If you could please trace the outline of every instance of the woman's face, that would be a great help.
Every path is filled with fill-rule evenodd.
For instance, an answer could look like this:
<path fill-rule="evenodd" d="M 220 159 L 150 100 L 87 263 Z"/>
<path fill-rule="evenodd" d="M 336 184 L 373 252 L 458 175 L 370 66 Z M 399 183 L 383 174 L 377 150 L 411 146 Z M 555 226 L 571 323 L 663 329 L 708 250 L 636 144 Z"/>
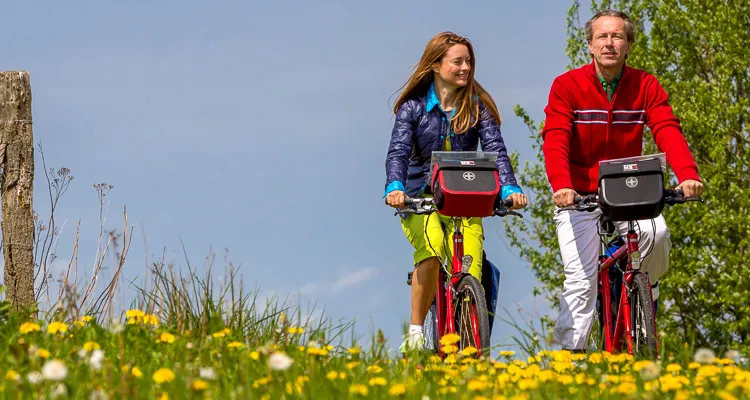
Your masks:
<path fill-rule="evenodd" d="M 456 44 L 451 46 L 441 60 L 433 65 L 433 70 L 435 74 L 435 78 L 439 78 L 443 84 L 456 88 L 467 86 L 471 69 L 469 48 L 463 44 Z"/>

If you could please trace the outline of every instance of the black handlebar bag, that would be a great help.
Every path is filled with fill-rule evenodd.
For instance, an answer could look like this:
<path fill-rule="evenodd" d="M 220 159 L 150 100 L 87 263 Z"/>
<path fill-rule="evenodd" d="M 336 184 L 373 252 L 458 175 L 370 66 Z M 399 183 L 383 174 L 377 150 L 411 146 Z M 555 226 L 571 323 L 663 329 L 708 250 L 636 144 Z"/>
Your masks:
<path fill-rule="evenodd" d="M 499 176 L 497 165 L 495 161 L 479 160 L 475 161 L 465 160 L 444 160 L 433 163 L 433 170 L 431 174 L 431 187 L 435 203 L 438 210 L 442 215 L 456 217 L 486 217 L 494 215 L 495 201 L 500 191 Z"/>
<path fill-rule="evenodd" d="M 638 160 L 607 161 L 600 164 L 599 173 L 599 202 L 603 212 L 610 217 L 612 221 L 626 221 L 650 219 L 655 218 L 660 215 L 664 207 L 664 177 L 661 162 L 657 159 Z"/>

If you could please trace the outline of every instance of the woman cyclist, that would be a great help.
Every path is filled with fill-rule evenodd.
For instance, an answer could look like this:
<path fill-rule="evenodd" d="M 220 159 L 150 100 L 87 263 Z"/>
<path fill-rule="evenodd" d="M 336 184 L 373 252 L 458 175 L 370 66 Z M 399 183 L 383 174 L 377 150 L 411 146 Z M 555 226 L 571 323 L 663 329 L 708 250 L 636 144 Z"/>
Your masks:
<path fill-rule="evenodd" d="M 517 184 L 500 129 L 501 118 L 492 97 L 474 78 L 475 61 L 473 48 L 469 40 L 451 32 L 443 32 L 432 38 L 428 43 L 414 72 L 405 85 L 394 107 L 395 121 L 385 163 L 386 171 L 385 198 L 388 205 L 395 208 L 402 208 L 406 197 L 424 196 L 427 189 L 431 155 L 432 151 L 476 151 L 480 142 L 483 151 L 498 153 L 498 165 L 502 199 L 512 198 L 514 210 L 527 206 L 527 198 Z M 452 223 L 450 218 L 435 213 L 431 216 L 411 214 L 401 219 L 402 230 L 414 248 L 414 269 L 411 288 L 411 323 L 408 335 L 401 347 L 401 351 L 424 347 L 423 323 L 436 291 L 440 262 L 438 258 L 452 250 L 443 248 L 444 234 L 452 234 Z M 472 258 L 468 271 L 481 282 L 483 247 L 482 218 L 463 218 L 464 253 Z"/>

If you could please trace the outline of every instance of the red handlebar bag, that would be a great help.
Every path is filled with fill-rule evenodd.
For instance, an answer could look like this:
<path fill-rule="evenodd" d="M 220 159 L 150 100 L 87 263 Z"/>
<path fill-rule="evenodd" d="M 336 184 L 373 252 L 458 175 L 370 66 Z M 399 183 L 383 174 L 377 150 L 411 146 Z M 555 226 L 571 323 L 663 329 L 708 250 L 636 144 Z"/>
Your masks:
<path fill-rule="evenodd" d="M 478 160 L 478 161 L 447 160 L 434 162 L 431 174 L 431 188 L 437 209 L 442 215 L 456 217 L 488 217 L 494 215 L 495 201 L 500 191 L 498 168 L 494 161 Z"/>

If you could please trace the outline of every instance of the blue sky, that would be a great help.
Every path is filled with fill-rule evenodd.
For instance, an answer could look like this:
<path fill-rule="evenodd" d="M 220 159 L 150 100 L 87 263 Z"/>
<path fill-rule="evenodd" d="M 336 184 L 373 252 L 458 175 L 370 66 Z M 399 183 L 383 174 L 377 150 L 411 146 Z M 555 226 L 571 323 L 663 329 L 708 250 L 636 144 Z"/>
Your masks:
<path fill-rule="evenodd" d="M 57 247 L 58 265 L 66 264 L 72 251 L 76 225 L 80 219 L 80 273 L 91 271 L 96 254 L 99 211 L 94 182 L 112 183 L 106 228 L 122 231 L 122 210 L 125 205 L 134 234 L 123 281 L 141 280 L 146 264 L 166 255 L 167 261 L 186 271 L 181 241 L 192 264 L 200 266 L 213 248 L 220 268 L 227 248 L 249 291 L 260 286 L 261 296 L 299 296 L 303 304 L 316 303 L 332 318 L 356 319 L 361 336 L 381 327 L 393 346 L 399 345 L 402 326 L 409 319 L 409 288 L 405 283 L 412 251 L 390 209 L 383 205 L 384 161 L 393 122 L 391 97 L 407 78 L 430 37 L 447 29 L 468 36 L 475 46 L 478 80 L 492 93 L 504 118 L 503 133 L 508 149 L 520 151 L 523 161 L 533 156 L 527 130 L 513 114 L 513 105 L 520 104 L 540 121 L 551 81 L 565 70 L 565 20 L 570 1 L 449 2 L 348 2 L 148 1 L 13 2 L 3 6 L 1 70 L 24 70 L 30 73 L 33 95 L 34 140 L 43 144 L 48 167 L 69 167 L 76 179 L 58 207 L 57 219 L 64 227 Z M 549 308 L 529 294 L 536 281 L 528 266 L 508 249 L 500 220 L 487 220 L 485 248 L 502 273 L 499 303 L 519 319 L 517 304 L 543 314 Z M 44 217 L 48 214 L 47 193 L 40 156 L 36 157 L 35 209 Z M 492 344 L 510 344 L 514 329 L 497 320 Z"/>

